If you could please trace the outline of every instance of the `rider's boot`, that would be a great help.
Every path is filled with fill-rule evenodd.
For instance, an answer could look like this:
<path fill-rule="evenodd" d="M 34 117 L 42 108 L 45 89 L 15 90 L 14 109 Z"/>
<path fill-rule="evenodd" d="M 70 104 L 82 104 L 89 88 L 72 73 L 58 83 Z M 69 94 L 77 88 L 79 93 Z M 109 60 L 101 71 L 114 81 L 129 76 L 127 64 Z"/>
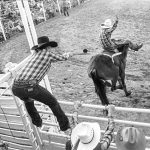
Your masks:
<path fill-rule="evenodd" d="M 142 48 L 143 44 L 144 43 L 138 44 L 136 44 L 130 43 L 129 46 L 130 49 L 137 51 L 141 48 Z"/>
<path fill-rule="evenodd" d="M 137 51 L 141 48 L 142 48 L 143 44 L 144 43 L 136 44 L 138 43 L 134 43 L 129 40 L 122 40 L 118 41 L 116 40 L 115 42 L 118 47 L 119 47 L 125 44 L 128 44 L 130 49 Z"/>

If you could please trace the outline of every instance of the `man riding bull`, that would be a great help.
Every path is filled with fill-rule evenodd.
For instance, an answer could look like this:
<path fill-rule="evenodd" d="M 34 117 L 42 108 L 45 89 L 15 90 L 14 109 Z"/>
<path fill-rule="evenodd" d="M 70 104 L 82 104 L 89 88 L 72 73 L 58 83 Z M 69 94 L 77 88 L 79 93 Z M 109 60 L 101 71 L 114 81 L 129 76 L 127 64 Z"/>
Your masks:
<path fill-rule="evenodd" d="M 112 58 L 112 62 L 117 66 L 119 67 L 119 73 L 120 75 L 124 73 L 125 64 L 122 60 L 117 57 L 117 55 L 118 55 L 122 54 L 117 50 L 120 48 L 125 47 L 123 46 L 127 46 L 131 49 L 135 51 L 137 51 L 144 45 L 142 44 L 138 44 L 134 43 L 129 40 L 125 40 L 119 39 L 120 40 L 113 39 L 111 38 L 112 32 L 116 29 L 118 22 L 118 18 L 117 16 L 115 21 L 113 25 L 111 19 L 106 19 L 104 23 L 101 24 L 101 25 L 100 42 L 103 49 L 103 55 L 107 55 L 107 56 Z M 114 88 L 115 87 L 112 87 L 112 91 Z M 114 60 L 114 56 L 116 56 L 115 59 Z M 109 83 L 108 86 L 111 86 Z"/>
<path fill-rule="evenodd" d="M 117 48 L 118 48 L 123 45 L 126 44 L 128 44 L 130 49 L 132 49 L 136 51 L 142 47 L 144 45 L 142 44 L 137 44 L 133 43 L 129 40 L 119 40 L 111 39 L 112 32 L 116 29 L 118 22 L 118 17 L 116 17 L 116 20 L 113 25 L 111 19 L 106 19 L 104 23 L 101 24 L 100 42 L 102 46 L 102 47 L 104 50 L 104 52 L 109 52 L 113 54 L 114 53 L 118 52 Z"/>

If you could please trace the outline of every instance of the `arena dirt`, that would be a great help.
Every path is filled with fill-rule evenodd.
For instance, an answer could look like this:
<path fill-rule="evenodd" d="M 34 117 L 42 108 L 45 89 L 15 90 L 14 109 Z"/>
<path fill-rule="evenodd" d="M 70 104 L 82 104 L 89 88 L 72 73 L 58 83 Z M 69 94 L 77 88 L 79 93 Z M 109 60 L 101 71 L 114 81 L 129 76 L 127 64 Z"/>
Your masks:
<path fill-rule="evenodd" d="M 115 19 L 115 15 L 118 15 L 119 19 L 118 28 L 114 31 L 113 36 L 115 38 L 124 38 L 129 39 L 135 42 L 143 42 L 144 44 L 143 48 L 137 52 L 129 51 L 127 59 L 126 76 L 126 80 L 127 88 L 132 91 L 132 95 L 129 97 L 125 97 L 124 92 L 119 89 L 112 93 L 109 88 L 107 90 L 109 101 L 117 106 L 126 107 L 145 108 L 149 109 L 150 107 L 150 58 L 150 26 L 149 28 L 150 20 L 150 6 L 148 0 L 91 0 L 69 11 L 70 15 L 69 17 L 57 15 L 56 17 L 38 25 L 36 29 L 38 36 L 47 35 L 51 40 L 55 40 L 59 43 L 59 47 L 57 51 L 61 53 L 66 52 L 74 52 L 81 53 L 81 55 L 74 56 L 67 61 L 54 63 L 48 75 L 51 85 L 53 93 L 58 100 L 73 101 L 81 100 L 88 103 L 99 105 L 100 101 L 94 91 L 94 87 L 91 79 L 88 77 L 87 72 L 88 63 L 91 57 L 96 54 L 102 52 L 99 43 L 99 38 L 100 24 L 107 18 Z M 27 56 L 30 54 L 28 43 L 25 34 L 21 34 L 9 40 L 1 45 L 0 51 L 1 61 L 0 59 L 2 69 L 7 62 L 20 62 Z M 126 120 L 150 122 L 150 118 L 149 115 L 129 113 L 116 112 L 116 118 Z M 102 116 L 102 110 L 96 111 L 92 109 L 82 109 L 79 114 L 98 116 Z M 88 54 L 82 54 L 82 52 L 84 48 L 88 49 Z M 69 112 L 72 110 L 63 106 L 63 109 Z M 147 133 L 147 129 L 143 130 Z M 118 128 L 118 124 L 116 128 Z"/>

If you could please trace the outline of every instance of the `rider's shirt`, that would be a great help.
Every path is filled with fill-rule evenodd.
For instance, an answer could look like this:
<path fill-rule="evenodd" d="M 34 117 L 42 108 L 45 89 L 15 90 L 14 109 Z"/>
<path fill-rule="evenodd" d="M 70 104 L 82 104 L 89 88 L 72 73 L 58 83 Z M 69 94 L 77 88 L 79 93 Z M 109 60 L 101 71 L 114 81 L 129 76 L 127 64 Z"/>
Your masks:
<path fill-rule="evenodd" d="M 34 53 L 33 57 L 32 55 L 32 59 L 30 59 L 22 69 L 17 75 L 15 81 L 24 81 L 37 80 L 35 81 L 40 82 L 49 70 L 51 66 L 51 62 L 58 61 L 68 60 L 66 59 L 68 58 L 62 55 L 58 55 L 57 53 L 57 55 L 53 53 L 47 48 L 48 49 L 44 49 L 36 53 Z"/>
<path fill-rule="evenodd" d="M 100 35 L 100 42 L 103 49 L 109 51 L 114 51 L 115 47 L 116 49 L 116 44 L 111 40 L 111 36 L 112 32 L 116 29 L 118 23 L 117 19 L 116 21 L 112 27 L 113 28 L 110 28 L 102 29 Z"/>

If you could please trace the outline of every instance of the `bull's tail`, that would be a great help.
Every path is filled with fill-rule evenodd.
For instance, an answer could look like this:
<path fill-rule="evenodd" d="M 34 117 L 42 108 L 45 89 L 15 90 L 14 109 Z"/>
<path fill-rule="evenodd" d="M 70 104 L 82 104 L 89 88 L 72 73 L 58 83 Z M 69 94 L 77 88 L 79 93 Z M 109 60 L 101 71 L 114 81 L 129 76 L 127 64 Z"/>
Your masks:
<path fill-rule="evenodd" d="M 95 87 L 95 91 L 96 93 L 99 97 L 102 103 L 102 105 L 108 105 L 109 103 L 108 99 L 106 95 L 106 87 L 105 82 L 101 79 L 98 78 L 96 69 L 93 69 L 90 73 L 90 75 L 94 83 Z"/>

